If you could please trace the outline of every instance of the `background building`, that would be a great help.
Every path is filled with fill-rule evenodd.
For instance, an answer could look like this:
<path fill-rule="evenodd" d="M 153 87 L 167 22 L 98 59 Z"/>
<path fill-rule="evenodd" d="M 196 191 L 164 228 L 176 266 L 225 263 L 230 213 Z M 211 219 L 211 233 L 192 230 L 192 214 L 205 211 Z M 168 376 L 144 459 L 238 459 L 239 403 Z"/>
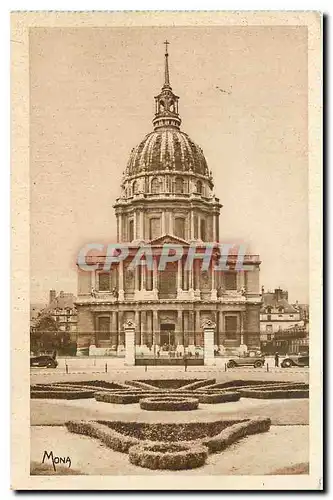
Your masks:
<path fill-rule="evenodd" d="M 133 320 L 136 326 L 135 338 L 137 358 L 153 355 L 163 357 L 164 352 L 171 356 L 187 352 L 199 356 L 204 344 L 202 322 L 210 318 L 216 325 L 214 342 L 216 349 L 220 351 L 260 347 L 259 316 L 261 300 L 259 285 L 259 272 L 260 260 L 258 255 L 245 255 L 244 263 L 252 266 L 250 271 L 235 270 L 235 260 L 230 257 L 230 270 L 223 272 L 201 271 L 199 258 L 191 270 L 185 270 L 184 263 L 191 242 L 195 242 L 204 252 L 205 242 L 219 242 L 219 220 L 221 205 L 215 194 L 212 173 L 209 169 L 202 149 L 196 144 L 180 129 L 181 123 L 178 106 L 178 97 L 172 90 L 169 77 L 168 54 L 166 49 L 164 85 L 155 99 L 154 129 L 132 150 L 121 184 L 121 194 L 114 205 L 117 221 L 117 242 L 128 242 L 130 249 L 129 258 L 107 272 L 103 271 L 104 256 L 93 258 L 91 264 L 101 263 L 99 268 L 93 272 L 78 270 L 78 294 L 76 305 L 78 312 L 78 352 L 123 353 L 125 343 L 123 326 L 126 321 Z M 182 245 L 184 252 L 183 259 L 167 265 L 166 271 L 160 272 L 157 268 L 157 257 L 165 243 Z M 154 269 L 149 271 L 144 265 L 131 270 L 129 264 L 139 247 L 147 242 L 152 246 L 154 255 Z M 213 259 L 219 260 L 217 252 Z"/>
<path fill-rule="evenodd" d="M 289 304 L 288 299 L 288 292 L 278 288 L 273 292 L 269 291 L 265 292 L 262 288 L 262 298 L 263 302 L 260 312 L 260 335 L 261 347 L 264 352 L 272 352 L 279 351 L 285 353 L 299 352 L 299 349 L 308 347 L 308 308 L 298 306 L 298 304 Z"/>
<path fill-rule="evenodd" d="M 31 350 L 34 352 L 44 352 L 57 350 L 58 354 L 76 354 L 77 330 L 77 312 L 74 304 L 75 300 L 75 296 L 71 293 L 66 293 L 61 291 L 57 297 L 56 290 L 50 290 L 49 295 L 49 301 L 48 305 L 37 309 L 37 306 L 31 307 L 30 328 L 30 336 Z"/>

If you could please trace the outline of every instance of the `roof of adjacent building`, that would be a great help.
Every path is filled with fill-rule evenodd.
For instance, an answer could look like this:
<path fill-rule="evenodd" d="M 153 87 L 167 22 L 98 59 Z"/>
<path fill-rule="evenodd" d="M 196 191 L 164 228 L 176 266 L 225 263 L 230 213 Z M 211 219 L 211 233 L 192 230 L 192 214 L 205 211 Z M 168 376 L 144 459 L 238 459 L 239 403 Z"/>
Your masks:
<path fill-rule="evenodd" d="M 277 308 L 282 307 L 283 307 L 285 313 L 297 313 L 298 311 L 297 309 L 290 304 L 286 298 L 281 298 L 276 292 L 267 292 L 262 294 L 263 304 L 261 308 L 261 312 L 264 313 L 267 307 Z"/>
<path fill-rule="evenodd" d="M 76 299 L 75 295 L 72 293 L 60 293 L 59 295 L 54 298 L 51 302 L 43 311 L 43 313 L 48 313 L 53 310 L 58 309 L 72 309 L 76 306 L 74 306 L 74 302 Z"/>

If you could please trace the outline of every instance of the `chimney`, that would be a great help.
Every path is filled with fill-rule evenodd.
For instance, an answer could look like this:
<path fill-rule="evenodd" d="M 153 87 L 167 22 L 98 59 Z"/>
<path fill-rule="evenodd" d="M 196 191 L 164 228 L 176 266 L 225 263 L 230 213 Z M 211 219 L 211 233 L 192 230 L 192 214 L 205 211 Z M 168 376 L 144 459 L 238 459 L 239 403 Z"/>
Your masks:
<path fill-rule="evenodd" d="M 49 296 L 49 304 L 51 304 L 56 297 L 56 292 L 53 288 L 51 291 L 50 289 Z"/>

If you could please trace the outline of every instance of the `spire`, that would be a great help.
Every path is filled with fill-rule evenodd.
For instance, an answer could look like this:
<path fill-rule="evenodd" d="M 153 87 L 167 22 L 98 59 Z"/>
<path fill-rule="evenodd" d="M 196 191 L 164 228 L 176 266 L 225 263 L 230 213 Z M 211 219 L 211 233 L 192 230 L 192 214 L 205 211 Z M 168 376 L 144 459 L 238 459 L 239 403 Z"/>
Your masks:
<path fill-rule="evenodd" d="M 169 56 L 168 51 L 168 47 L 169 43 L 167 40 L 164 42 L 165 46 L 165 77 L 164 88 L 167 87 L 171 88 L 170 85 L 169 73 L 168 58 Z"/>
<path fill-rule="evenodd" d="M 155 116 L 153 120 L 153 123 L 155 130 L 162 127 L 180 128 L 181 120 L 178 113 L 178 101 L 179 97 L 174 94 L 170 85 L 169 66 L 168 57 L 169 59 L 168 48 L 169 43 L 166 39 L 165 43 L 165 54 L 164 77 L 164 83 L 161 91 L 159 95 L 155 97 Z"/>

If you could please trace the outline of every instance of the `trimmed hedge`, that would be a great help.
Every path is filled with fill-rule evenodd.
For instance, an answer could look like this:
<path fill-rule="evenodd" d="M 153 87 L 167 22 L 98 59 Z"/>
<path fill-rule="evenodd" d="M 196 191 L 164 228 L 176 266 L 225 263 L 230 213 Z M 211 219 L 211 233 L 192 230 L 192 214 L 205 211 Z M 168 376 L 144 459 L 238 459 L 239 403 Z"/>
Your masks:
<path fill-rule="evenodd" d="M 248 435 L 259 433 L 266 432 L 270 429 L 271 422 L 270 418 L 265 418 L 255 417 L 255 418 L 244 420 L 228 427 L 218 434 L 214 436 L 202 440 L 202 444 L 208 447 L 210 453 L 213 453 L 224 450 L 228 446 L 238 440 Z"/>
<path fill-rule="evenodd" d="M 32 399 L 65 399 L 69 400 L 78 399 L 85 399 L 94 397 L 94 391 L 78 391 L 70 390 L 72 391 L 64 390 L 60 391 L 50 390 L 41 391 L 43 390 L 32 390 L 30 394 Z"/>
<path fill-rule="evenodd" d="M 305 389 L 289 390 L 279 389 L 281 390 L 271 390 L 267 389 L 263 390 L 251 390 L 245 389 L 247 390 L 240 390 L 241 397 L 249 398 L 264 399 L 281 399 L 304 398 L 309 398 L 309 390 Z"/>
<path fill-rule="evenodd" d="M 120 404 L 131 404 L 136 403 L 139 401 L 140 397 L 139 395 L 122 393 L 115 394 L 108 392 L 95 392 L 94 395 L 96 401 L 109 403 Z"/>
<path fill-rule="evenodd" d="M 172 397 L 151 397 L 149 398 L 144 398 L 139 401 L 141 409 L 151 411 L 186 411 L 195 410 L 198 408 L 199 402 L 198 398 Z"/>
<path fill-rule="evenodd" d="M 246 419 L 232 419 L 228 420 L 222 420 L 206 422 L 184 422 L 180 423 L 176 421 L 173 423 L 155 423 L 133 422 L 111 421 L 99 420 L 98 423 L 102 424 L 125 436 L 134 437 L 141 441 L 186 442 L 200 440 L 208 437 L 212 437 L 218 434 L 227 427 L 246 420 Z"/>
<path fill-rule="evenodd" d="M 61 385 L 72 386 L 87 386 L 92 389 L 96 387 L 100 387 L 106 389 L 113 389 L 118 390 L 129 389 L 130 387 L 125 384 L 118 382 L 109 382 L 102 380 L 90 380 L 88 381 L 82 381 L 62 382 L 58 382 L 53 385 L 63 386 Z"/>
<path fill-rule="evenodd" d="M 143 444 L 132 446 L 129 451 L 129 462 L 138 466 L 155 470 L 159 469 L 176 470 L 192 469 L 203 466 L 208 456 L 208 448 L 200 444 L 194 445 L 171 443 L 143 443 Z"/>
<path fill-rule="evenodd" d="M 200 403 L 213 404 L 230 402 L 234 402 L 239 400 L 241 396 L 242 395 L 238 392 L 219 392 L 221 393 L 211 394 L 205 394 L 205 393 L 198 395 L 199 401 Z"/>
<path fill-rule="evenodd" d="M 187 384 L 181 387 L 178 391 L 184 390 L 187 391 L 192 391 L 196 390 L 200 388 L 205 388 L 205 387 L 216 383 L 216 379 L 212 378 L 213 379 L 200 380 Z"/>
<path fill-rule="evenodd" d="M 212 422 L 197 422 L 177 424 L 164 423 L 152 424 L 134 422 L 104 421 L 91 422 L 79 421 L 70 421 L 65 424 L 70 432 L 81 434 L 98 439 L 113 450 L 127 454 L 134 446 L 147 444 L 163 446 L 163 450 L 159 449 L 156 453 L 168 453 L 166 445 L 169 447 L 176 444 L 193 450 L 198 446 L 204 446 L 211 453 L 219 452 L 236 441 L 248 435 L 265 432 L 269 430 L 271 422 L 269 418 L 258 418 L 238 420 L 223 420 Z"/>
<path fill-rule="evenodd" d="M 70 432 L 84 435 L 98 439 L 108 447 L 116 451 L 124 453 L 128 453 L 130 447 L 141 443 L 141 441 L 137 438 L 122 434 L 98 422 L 82 421 L 69 421 L 64 424 Z"/>
<path fill-rule="evenodd" d="M 141 379 L 143 380 L 126 381 L 126 383 L 134 384 L 139 384 L 141 386 L 145 385 L 146 388 L 150 387 L 150 389 L 155 389 L 164 391 L 171 390 L 181 390 L 190 384 L 201 382 L 206 380 L 204 379 L 146 379 Z"/>

